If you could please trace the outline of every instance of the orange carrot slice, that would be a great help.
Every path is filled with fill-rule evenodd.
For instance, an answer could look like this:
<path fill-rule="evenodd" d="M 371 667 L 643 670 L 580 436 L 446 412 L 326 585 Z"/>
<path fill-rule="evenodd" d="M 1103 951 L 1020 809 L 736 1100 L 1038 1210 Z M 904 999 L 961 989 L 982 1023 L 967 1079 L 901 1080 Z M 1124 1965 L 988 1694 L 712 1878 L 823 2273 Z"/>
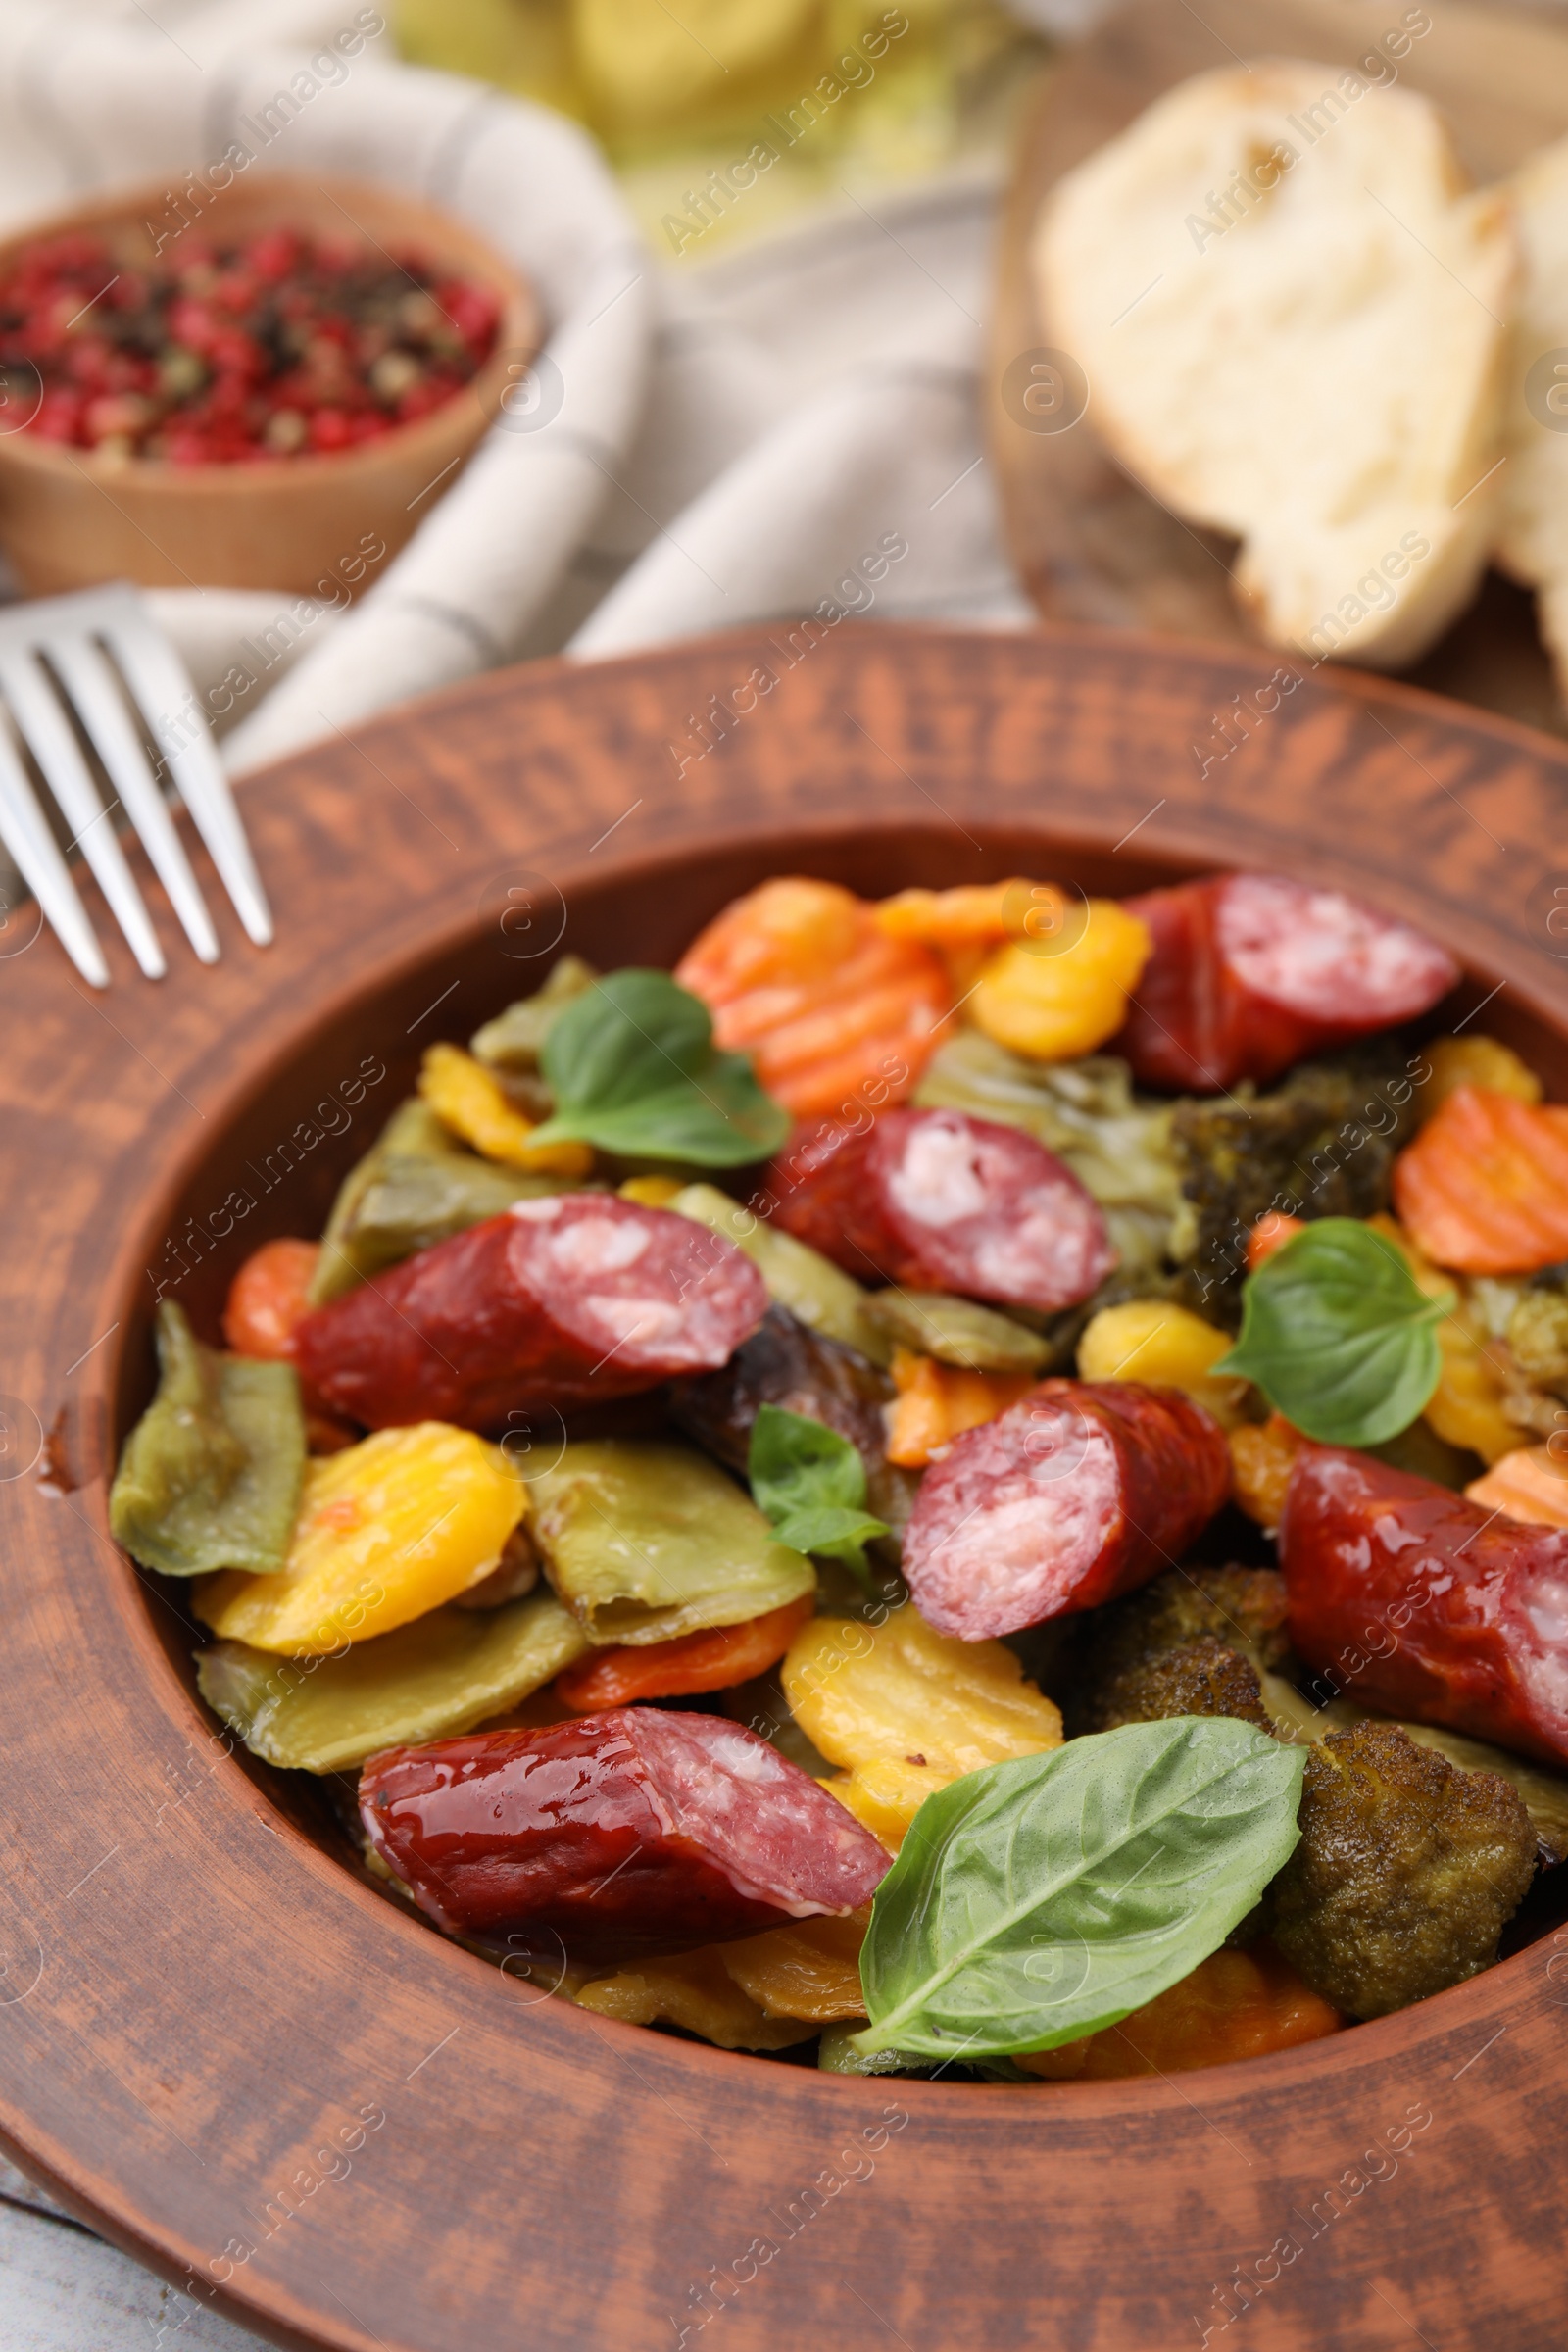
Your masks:
<path fill-rule="evenodd" d="M 1249 1237 L 1247 1249 L 1247 1267 L 1249 1272 L 1254 1271 L 1295 1234 L 1304 1229 L 1304 1221 L 1283 1212 L 1269 1211 L 1258 1219 Z"/>
<path fill-rule="evenodd" d="M 1082 2041 L 1018 2058 L 1021 2069 L 1050 2079 L 1103 2080 L 1194 2070 L 1292 2048 L 1343 2030 L 1347 2019 L 1310 1989 L 1265 1936 L 1246 1950 L 1216 1950 L 1184 1980 L 1120 2022 Z"/>
<path fill-rule="evenodd" d="M 1568 1107 L 1533 1105 L 1496 1091 L 1462 1086 L 1449 1096 L 1395 1163 L 1392 1186 L 1398 1215 L 1423 1252 L 1442 1267 L 1472 1274 L 1494 1275 L 1530 1272 L 1568 1257 Z"/>
<path fill-rule="evenodd" d="M 232 1283 L 223 1312 L 223 1334 L 228 1348 L 238 1354 L 266 1360 L 290 1359 L 294 1352 L 294 1329 L 309 1309 L 309 1290 L 319 1254 L 320 1244 L 297 1239 L 282 1239 L 264 1245 L 245 1261 Z"/>
<path fill-rule="evenodd" d="M 854 1115 L 858 1108 L 875 1110 L 907 1097 L 937 1042 L 938 1026 L 952 1006 L 952 992 L 941 958 L 918 941 L 890 937 L 877 924 L 872 907 L 837 884 L 787 876 L 769 881 L 727 907 L 697 937 L 674 976 L 710 1007 L 720 1048 L 750 1052 L 760 1083 L 798 1116 Z"/>
<path fill-rule="evenodd" d="M 931 1357 L 896 1347 L 892 1372 L 898 1396 L 891 1409 L 888 1458 L 898 1466 L 924 1468 L 934 1451 L 965 1430 L 998 1417 L 1036 1385 L 1035 1374 L 983 1374 L 942 1364 Z"/>
<path fill-rule="evenodd" d="M 1552 1452 L 1555 1439 L 1543 1446 L 1515 1448 L 1465 1489 L 1466 1496 L 1491 1511 L 1499 1511 L 1521 1522 L 1568 1528 L 1568 1463 Z"/>
<path fill-rule="evenodd" d="M 1244 1423 L 1227 1433 L 1232 1461 L 1232 1494 L 1238 1506 L 1267 1531 L 1277 1528 L 1283 1514 L 1286 1492 L 1297 1457 L 1304 1441 L 1300 1433 L 1281 1415 L 1275 1412 L 1263 1425 Z"/>
<path fill-rule="evenodd" d="M 648 1699 L 729 1688 L 765 1672 L 782 1657 L 814 1609 L 814 1596 L 808 1594 L 776 1610 L 736 1625 L 703 1631 L 659 1643 L 606 1647 L 559 1675 L 552 1689 L 563 1703 L 576 1713 L 601 1711 Z"/>

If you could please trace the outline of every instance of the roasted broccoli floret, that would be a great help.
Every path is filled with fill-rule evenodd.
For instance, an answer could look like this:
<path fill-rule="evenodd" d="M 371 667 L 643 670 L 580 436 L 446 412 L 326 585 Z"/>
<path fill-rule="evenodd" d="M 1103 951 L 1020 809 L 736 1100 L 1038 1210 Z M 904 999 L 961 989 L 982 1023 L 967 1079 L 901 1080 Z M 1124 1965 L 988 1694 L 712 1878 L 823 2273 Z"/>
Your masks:
<path fill-rule="evenodd" d="M 1082 1618 L 1072 1658 L 1058 1690 L 1072 1734 L 1106 1729 L 1116 1722 L 1151 1719 L 1180 1712 L 1240 1713 L 1266 1726 L 1266 1718 L 1239 1706 L 1207 1704 L 1190 1706 L 1145 1704 L 1140 1692 L 1175 1689 L 1171 1676 L 1142 1681 L 1164 1655 L 1206 1641 L 1235 1652 L 1250 1676 L 1250 1696 L 1254 1706 L 1258 1699 L 1257 1670 L 1277 1668 L 1288 1651 L 1284 1578 L 1272 1570 L 1230 1566 L 1181 1568 L 1166 1572 L 1137 1592 Z"/>
<path fill-rule="evenodd" d="M 1536 1860 L 1536 1833 L 1518 1793 L 1496 1774 L 1461 1770 L 1436 1751 L 1417 1745 L 1396 1724 L 1368 1720 L 1329 1736 L 1309 1752 L 1299 1817 L 1301 1840 L 1267 1894 L 1268 1927 L 1277 1944 L 1313 1989 L 1356 2019 L 1382 2016 L 1470 1978 L 1495 1961 L 1500 1933 L 1530 1885 Z"/>
<path fill-rule="evenodd" d="M 1232 1328 L 1239 1317 L 1248 1238 L 1258 1218 L 1273 1208 L 1309 1219 L 1333 1215 L 1365 1217 L 1387 1206 L 1391 1164 L 1411 1122 L 1412 1087 L 1399 1047 L 1382 1041 L 1336 1057 L 1300 1064 L 1270 1092 L 1180 1100 L 1174 1107 L 1172 1138 L 1184 1194 L 1196 1214 L 1197 1236 L 1186 1266 L 1188 1300 L 1210 1320 Z"/>
<path fill-rule="evenodd" d="M 1083 1714 L 1082 1730 L 1106 1731 L 1127 1724 L 1188 1715 L 1235 1717 L 1267 1732 L 1273 1728 L 1262 1702 L 1258 1676 L 1250 1661 L 1237 1649 L 1205 1634 L 1176 1646 L 1152 1651 L 1097 1687 L 1087 1704 L 1074 1712 Z"/>

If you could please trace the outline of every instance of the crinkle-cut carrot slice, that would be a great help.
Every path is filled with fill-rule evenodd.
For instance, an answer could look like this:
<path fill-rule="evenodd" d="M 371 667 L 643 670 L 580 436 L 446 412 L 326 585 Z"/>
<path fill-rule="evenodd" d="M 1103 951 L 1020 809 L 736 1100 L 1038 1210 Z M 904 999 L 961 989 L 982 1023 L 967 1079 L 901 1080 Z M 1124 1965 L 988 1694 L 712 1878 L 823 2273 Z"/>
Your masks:
<path fill-rule="evenodd" d="M 924 943 L 941 953 L 956 992 L 966 995 L 998 950 L 1009 943 L 1022 944 L 1038 953 L 1041 944 L 1062 939 L 1077 909 L 1055 885 L 1015 877 L 991 885 L 961 885 L 943 891 L 908 889 L 877 904 L 873 911 L 879 928 L 891 938 Z"/>
<path fill-rule="evenodd" d="M 1021 2057 L 1017 2063 L 1026 2071 L 1054 2080 L 1103 2080 L 1194 2070 L 1295 2047 L 1342 2030 L 1348 2020 L 1308 1987 L 1266 1937 L 1245 1950 L 1217 1950 L 1182 1981 L 1112 2027 L 1077 2042 Z"/>
<path fill-rule="evenodd" d="M 871 906 L 837 885 L 796 876 L 773 879 L 726 907 L 694 942 L 675 972 L 676 980 L 702 999 L 713 1015 L 715 1040 L 724 1050 L 750 1051 L 760 1084 L 800 1117 L 843 1112 L 860 1102 L 874 1110 L 901 1101 L 912 1090 L 933 1048 L 937 1028 L 952 1006 L 952 989 L 940 956 L 916 941 L 891 938 L 878 928 Z"/>
<path fill-rule="evenodd" d="M 689 947 L 676 976 L 712 1007 L 761 984 L 808 979 L 846 960 L 864 937 L 869 908 L 849 890 L 811 877 L 774 877 L 724 907 Z"/>
<path fill-rule="evenodd" d="M 654 1698 L 726 1689 L 763 1673 L 784 1656 L 796 1635 L 814 1612 L 814 1596 L 808 1593 L 764 1615 L 735 1625 L 703 1630 L 659 1643 L 606 1646 L 556 1677 L 557 1696 L 571 1710 L 588 1714 Z"/>
<path fill-rule="evenodd" d="M 1465 1488 L 1466 1496 L 1490 1511 L 1499 1511 L 1521 1522 L 1568 1528 L 1568 1462 L 1552 1452 L 1553 1440 L 1543 1446 L 1516 1448 L 1502 1456 L 1486 1474 Z"/>
<path fill-rule="evenodd" d="M 931 1357 L 896 1347 L 892 1372 L 898 1395 L 891 1408 L 888 1459 L 901 1467 L 923 1468 L 934 1452 L 965 1430 L 999 1417 L 1035 1386 L 1036 1375 L 980 1373 L 943 1364 Z"/>
<path fill-rule="evenodd" d="M 1393 1191 L 1398 1215 L 1423 1252 L 1441 1266 L 1469 1274 L 1496 1275 L 1531 1272 L 1568 1257 L 1568 1107 L 1534 1105 L 1494 1091 L 1461 1085 L 1444 1103 L 1394 1164 Z"/>
<path fill-rule="evenodd" d="M 1055 886 L 1016 877 L 996 884 L 959 886 L 942 891 L 909 888 L 876 904 L 873 912 L 879 928 L 892 938 L 918 941 L 945 951 L 1001 943 L 1010 938 L 1051 937 L 1062 926 L 1067 903 Z"/>
<path fill-rule="evenodd" d="M 1256 1221 L 1248 1239 L 1246 1258 L 1248 1272 L 1253 1272 L 1298 1232 L 1304 1229 L 1304 1221 L 1285 1212 L 1268 1211 Z"/>

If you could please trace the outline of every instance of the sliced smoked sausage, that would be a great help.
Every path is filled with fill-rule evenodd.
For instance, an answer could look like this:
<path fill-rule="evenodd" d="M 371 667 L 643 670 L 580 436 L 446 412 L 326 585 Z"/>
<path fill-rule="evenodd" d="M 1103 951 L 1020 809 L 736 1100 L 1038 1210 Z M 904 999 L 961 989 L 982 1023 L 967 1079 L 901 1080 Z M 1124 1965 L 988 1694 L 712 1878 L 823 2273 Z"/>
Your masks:
<path fill-rule="evenodd" d="M 1450 1728 L 1555 1764 L 1568 1763 L 1568 1530 L 1518 1522 L 1433 1482 L 1347 1448 L 1303 1447 L 1291 1476 L 1279 1537 L 1293 1645 L 1318 1676 L 1322 1696 L 1345 1693 L 1373 1709 Z"/>
<path fill-rule="evenodd" d="M 926 1472 L 904 1542 L 903 1570 L 919 1612 L 936 1630 L 973 1642 L 1109 1602 L 1174 1563 L 1226 1499 L 1230 1475 L 1226 1438 L 1208 1412 L 1178 1392 L 1131 1383 L 1047 1380 L 999 1418 L 961 1434 Z"/>
<path fill-rule="evenodd" d="M 938 1290 L 1053 1311 L 1086 1298 L 1116 1262 L 1101 1208 L 1070 1170 L 1036 1139 L 1016 1128 L 945 1108 L 888 1112 L 861 1132 L 830 1125 L 807 1134 L 772 1166 L 762 1203 L 781 1225 L 861 1280 L 874 1275 L 911 1289 Z"/>
<path fill-rule="evenodd" d="M 555 1935 L 570 1956 L 589 1959 L 683 1950 L 813 1916 L 846 1914 L 869 1899 L 892 1858 L 851 1812 L 762 1739 L 727 1719 L 633 1705 L 545 1729 L 482 1734 L 385 1752 L 368 1763 L 360 1783 L 361 1816 L 375 1849 L 428 1914 L 447 1930 L 486 1936 Z"/>
<path fill-rule="evenodd" d="M 1415 1018 L 1444 997 L 1460 977 L 1454 958 L 1425 935 L 1348 895 L 1271 874 L 1245 873 L 1215 877 L 1146 894 L 1125 903 L 1150 927 L 1154 946 L 1133 994 L 1126 1021 L 1105 1051 L 1125 1056 L 1139 1081 L 1173 1091 L 1221 1092 L 1243 1078 L 1263 1082 L 1308 1055 Z"/>
<path fill-rule="evenodd" d="M 718 1368 L 761 1319 L 769 1298 L 757 1267 L 733 1244 L 691 1219 L 598 1193 L 537 1198 L 435 1246 L 309 1315 L 296 1329 L 296 1358 L 306 1386 L 334 1411 L 373 1428 L 436 1419 L 481 1430 L 501 1429 L 510 1414 L 549 1406 L 564 1410 L 637 1393 L 673 1376 Z"/>

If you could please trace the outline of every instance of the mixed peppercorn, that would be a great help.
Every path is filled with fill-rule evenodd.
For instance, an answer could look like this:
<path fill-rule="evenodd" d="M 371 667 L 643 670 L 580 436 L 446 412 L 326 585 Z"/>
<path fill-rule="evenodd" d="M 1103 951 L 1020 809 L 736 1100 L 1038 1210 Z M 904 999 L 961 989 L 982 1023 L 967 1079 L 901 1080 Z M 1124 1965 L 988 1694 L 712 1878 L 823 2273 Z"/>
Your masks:
<path fill-rule="evenodd" d="M 42 391 L 28 429 L 49 440 L 119 456 L 161 459 L 188 466 L 331 453 L 363 445 L 434 411 L 469 382 L 496 345 L 501 304 L 490 287 L 452 277 L 416 253 L 391 254 L 274 227 L 232 247 L 185 241 L 176 267 L 158 273 L 119 265 L 103 240 L 81 233 L 27 246 L 0 278 L 0 370 Z"/>

